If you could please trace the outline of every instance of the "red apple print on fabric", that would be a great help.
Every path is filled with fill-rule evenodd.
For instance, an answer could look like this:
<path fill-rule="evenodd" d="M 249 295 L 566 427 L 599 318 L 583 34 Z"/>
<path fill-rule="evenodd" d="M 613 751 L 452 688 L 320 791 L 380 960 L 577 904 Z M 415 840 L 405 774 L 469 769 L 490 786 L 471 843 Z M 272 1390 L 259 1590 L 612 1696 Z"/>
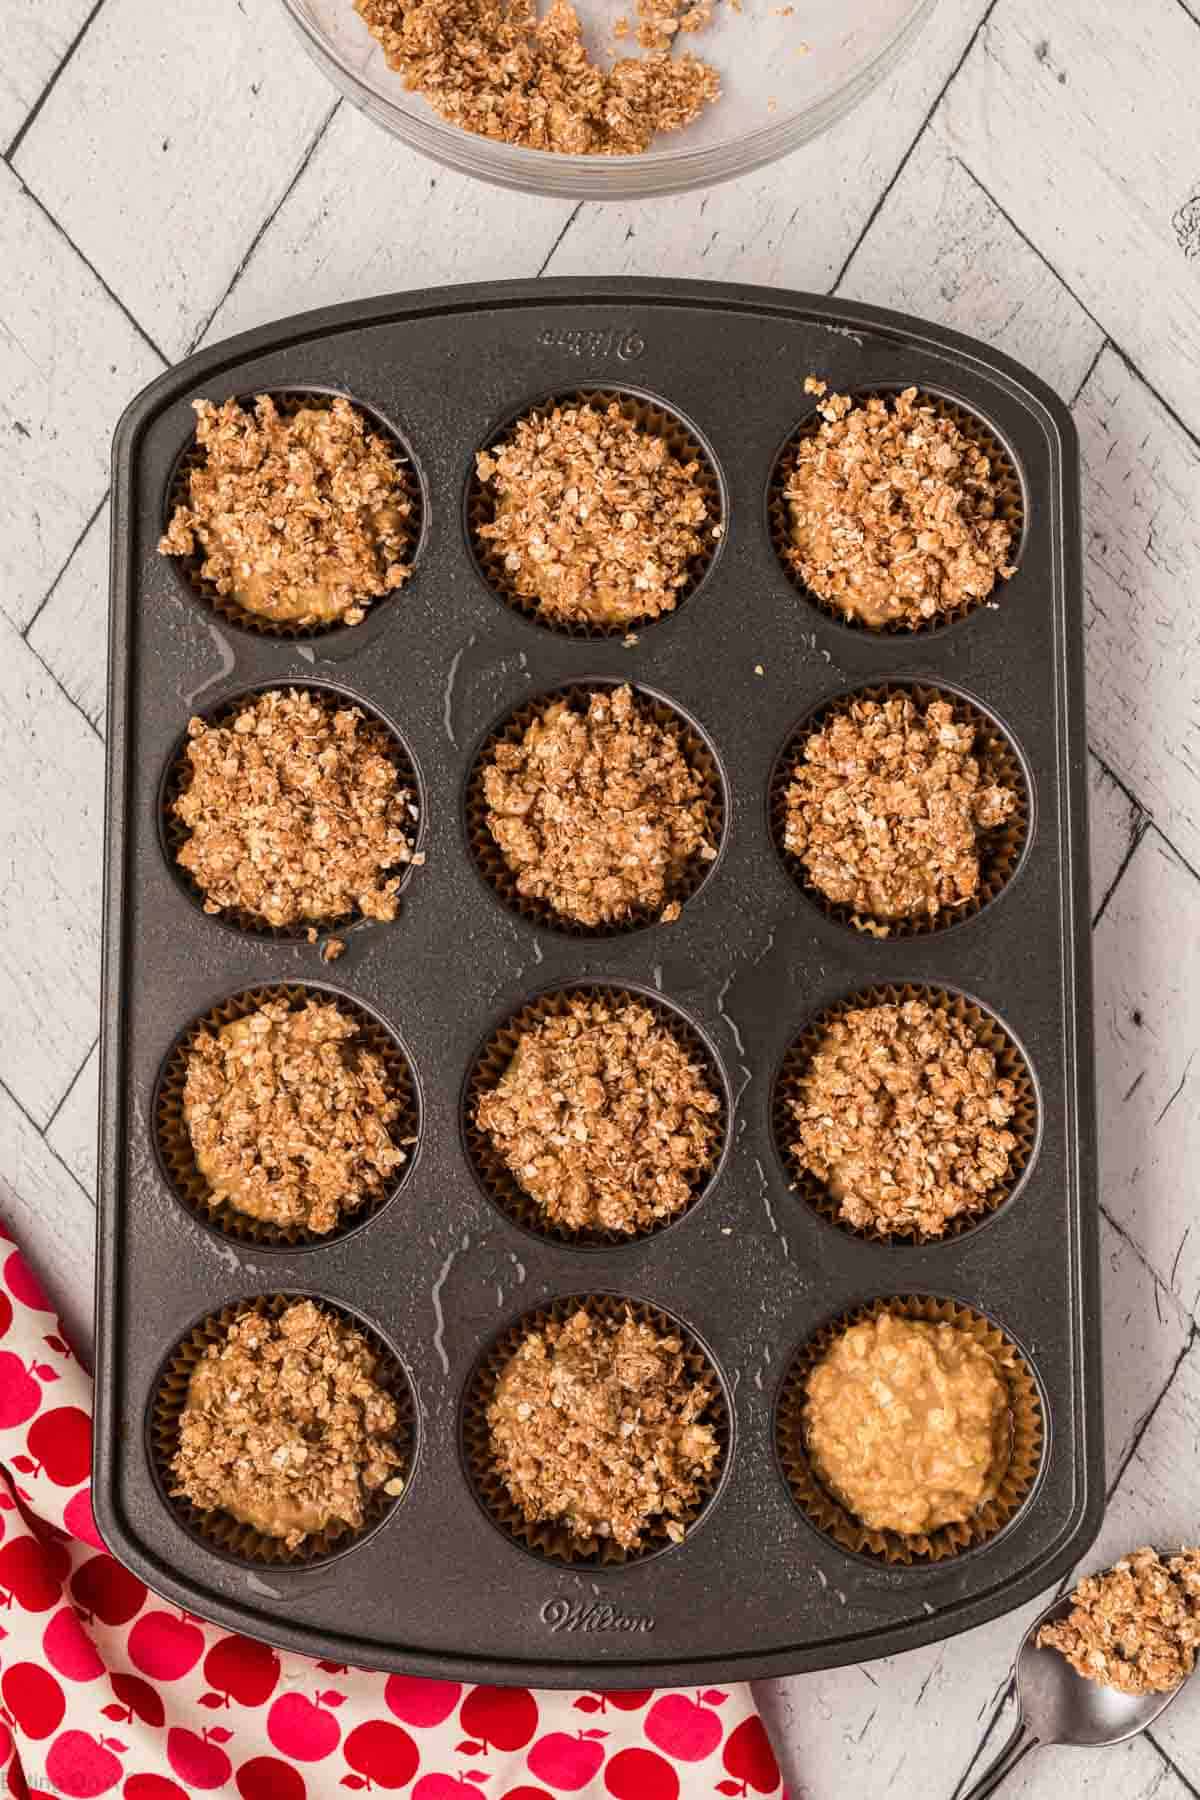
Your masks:
<path fill-rule="evenodd" d="M 156 1728 L 162 1727 L 165 1719 L 165 1707 L 161 1696 L 155 1688 L 137 1676 L 122 1672 L 113 1672 L 109 1678 L 117 1700 L 102 1709 L 105 1717 L 116 1723 L 131 1723 L 136 1719 Z"/>
<path fill-rule="evenodd" d="M 571 1735 L 564 1732 L 549 1733 L 536 1742 L 527 1756 L 527 1764 L 532 1774 L 556 1788 L 570 1792 L 583 1788 L 590 1782 L 604 1762 L 605 1752 L 602 1741 L 609 1733 L 594 1729 Z"/>
<path fill-rule="evenodd" d="M 30 1536 L 13 1539 L 0 1547 L 0 1605 L 15 1602 L 26 1611 L 37 1612 L 46 1610 L 60 1601 L 62 1576 L 59 1559 L 52 1548 L 43 1545 Z"/>
<path fill-rule="evenodd" d="M 417 1772 L 420 1760 L 418 1751 L 411 1737 L 402 1728 L 387 1721 L 371 1720 L 358 1725 L 347 1737 L 343 1746 L 345 1759 L 356 1776 L 343 1778 L 341 1785 L 348 1788 L 371 1787 L 393 1790 L 406 1786 Z"/>
<path fill-rule="evenodd" d="M 473 1769 L 460 1778 L 437 1772 L 422 1776 L 411 1791 L 411 1800 L 485 1800 L 486 1791 L 482 1784 L 488 1779 L 485 1771 Z"/>
<path fill-rule="evenodd" d="M 5 1260 L 3 1268 L 4 1281 L 12 1294 L 26 1306 L 39 1311 L 53 1312 L 53 1308 L 36 1276 L 32 1272 L 19 1250 L 13 1250 Z"/>
<path fill-rule="evenodd" d="M 50 1672 L 31 1662 L 16 1662 L 6 1669 L 0 1680 L 0 1693 L 19 1730 L 34 1740 L 51 1736 L 61 1724 L 66 1711 L 65 1695 L 58 1681 Z"/>
<path fill-rule="evenodd" d="M 538 1709 L 532 1695 L 526 1689 L 479 1686 L 469 1691 L 458 1717 L 468 1740 L 458 1748 L 463 1755 L 483 1753 L 492 1748 L 506 1752 L 522 1749 L 534 1737 L 538 1723 Z"/>
<path fill-rule="evenodd" d="M 72 1800 L 92 1800 L 112 1789 L 121 1778 L 123 1769 L 115 1750 L 119 1740 L 94 1737 L 82 1731 L 73 1729 L 62 1732 L 50 1747 L 46 1762 L 46 1776 L 56 1791 Z"/>
<path fill-rule="evenodd" d="M 623 1711 L 639 1711 L 652 1697 L 653 1689 L 631 1689 L 616 1691 L 602 1690 L 596 1695 L 583 1695 L 574 1702 L 575 1708 L 585 1712 L 604 1712 L 610 1707 Z"/>
<path fill-rule="evenodd" d="M 186 1791 L 173 1780 L 155 1773 L 142 1773 L 129 1776 L 121 1791 L 124 1800 L 191 1800 Z"/>
<path fill-rule="evenodd" d="M 720 1690 L 707 1689 L 695 1701 L 682 1694 L 666 1695 L 657 1700 L 651 1708 L 644 1723 L 645 1736 L 653 1744 L 679 1761 L 699 1761 L 709 1756 L 721 1742 L 723 1729 L 720 1717 L 713 1707 L 722 1703 L 728 1696 Z"/>
<path fill-rule="evenodd" d="M 678 1777 L 674 1769 L 657 1753 L 636 1747 L 622 1750 L 612 1757 L 605 1770 L 605 1785 L 615 1800 L 677 1800 L 680 1792 Z"/>
<path fill-rule="evenodd" d="M 153 1680 L 176 1680 L 187 1674 L 196 1664 L 204 1650 L 204 1637 L 200 1629 L 185 1618 L 165 1611 L 151 1611 L 139 1617 L 130 1632 L 127 1647 L 129 1657 L 137 1669 Z"/>
<path fill-rule="evenodd" d="M 104 1665 L 71 1606 L 62 1606 L 47 1623 L 42 1639 L 42 1651 L 46 1661 L 57 1673 L 72 1681 L 89 1682 L 104 1674 Z"/>
<path fill-rule="evenodd" d="M 725 1745 L 722 1760 L 733 1781 L 718 1783 L 718 1791 L 727 1795 L 746 1795 L 750 1789 L 761 1794 L 771 1793 L 779 1783 L 780 1777 L 777 1762 L 761 1721 L 757 1715 L 750 1715 L 730 1735 Z"/>
<path fill-rule="evenodd" d="M 36 1379 L 19 1356 L 10 1351 L 0 1351 L 0 1428 L 11 1428 L 33 1417 L 42 1403 L 42 1391 Z"/>
<path fill-rule="evenodd" d="M 394 1675 L 387 1680 L 384 1699 L 390 1711 L 405 1724 L 422 1728 L 435 1727 L 451 1715 L 462 1691 L 460 1683 Z"/>
<path fill-rule="evenodd" d="M 229 1635 L 218 1640 L 209 1651 L 204 1661 L 203 1674 L 212 1691 L 200 1699 L 200 1705 L 211 1709 L 229 1705 L 231 1699 L 244 1706 L 255 1707 L 264 1704 L 276 1687 L 280 1673 L 279 1657 L 269 1646 L 237 1635 Z"/>
<path fill-rule="evenodd" d="M 73 1496 L 64 1509 L 64 1524 L 72 1536 L 90 1545 L 97 1550 L 104 1551 L 106 1547 L 96 1527 L 90 1500 L 90 1491 L 85 1488 Z"/>
<path fill-rule="evenodd" d="M 259 1756 L 249 1760 L 238 1769 L 236 1779 L 237 1790 L 243 1800 L 307 1800 L 307 1791 L 304 1779 L 296 1769 L 269 1756 Z"/>
<path fill-rule="evenodd" d="M 12 1306 L 6 1294 L 0 1291 L 0 1337 L 5 1336 L 12 1322 L 13 1314 Z"/>
<path fill-rule="evenodd" d="M 552 1800 L 552 1796 L 547 1793 L 544 1789 L 527 1785 L 523 1785 L 509 1790 L 502 1796 L 500 1800 Z"/>
<path fill-rule="evenodd" d="M 45 1475 L 56 1485 L 75 1488 L 88 1477 L 91 1457 L 91 1422 L 88 1414 L 78 1407 L 64 1406 L 42 1413 L 31 1426 L 27 1438 L 27 1450 Z"/>
<path fill-rule="evenodd" d="M 233 1735 L 223 1728 L 212 1728 L 201 1735 L 180 1727 L 170 1729 L 167 1738 L 167 1757 L 173 1771 L 189 1789 L 209 1790 L 224 1785 L 232 1776 L 232 1763 L 220 1744 Z"/>
<path fill-rule="evenodd" d="M 148 1590 L 144 1584 L 106 1553 L 79 1564 L 72 1577 L 70 1585 L 72 1597 L 83 1613 L 111 1626 L 123 1626 L 136 1616 L 147 1600 Z"/>
<path fill-rule="evenodd" d="M 317 1761 L 327 1756 L 336 1748 L 340 1738 L 340 1727 L 332 1712 L 296 1692 L 280 1696 L 273 1702 L 267 1717 L 267 1735 L 273 1746 L 283 1755 L 302 1761 Z"/>

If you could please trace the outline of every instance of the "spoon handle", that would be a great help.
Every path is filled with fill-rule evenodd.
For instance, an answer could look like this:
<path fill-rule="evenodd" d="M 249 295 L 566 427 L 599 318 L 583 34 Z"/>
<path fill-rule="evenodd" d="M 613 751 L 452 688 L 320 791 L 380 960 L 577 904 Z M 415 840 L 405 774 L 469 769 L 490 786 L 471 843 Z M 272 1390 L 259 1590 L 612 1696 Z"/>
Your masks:
<path fill-rule="evenodd" d="M 995 1792 L 1006 1778 L 1037 1744 L 1039 1740 L 1023 1719 L 1018 1719 L 1016 1727 L 1002 1750 L 977 1783 L 964 1793 L 959 1796 L 959 1800 L 984 1800 Z"/>

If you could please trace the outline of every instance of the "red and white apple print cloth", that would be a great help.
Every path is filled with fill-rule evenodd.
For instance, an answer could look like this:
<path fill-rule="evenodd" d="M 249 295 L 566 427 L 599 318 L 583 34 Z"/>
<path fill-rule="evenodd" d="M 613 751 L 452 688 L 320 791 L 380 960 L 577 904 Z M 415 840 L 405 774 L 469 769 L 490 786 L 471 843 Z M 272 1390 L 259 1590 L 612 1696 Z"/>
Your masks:
<path fill-rule="evenodd" d="M 207 1625 L 160 1600 L 106 1552 L 94 1524 L 89 1497 L 91 1381 L 71 1352 L 37 1278 L 0 1224 L 0 1765 L 9 1795 L 124 1800 L 189 1800 L 195 1795 L 240 1796 L 242 1800 L 328 1800 L 337 1795 L 383 1791 L 411 1800 L 687 1800 L 702 1796 L 787 1797 L 764 1729 L 745 1685 L 688 1690 L 566 1693 L 475 1686 L 366 1672 L 288 1654 Z"/>

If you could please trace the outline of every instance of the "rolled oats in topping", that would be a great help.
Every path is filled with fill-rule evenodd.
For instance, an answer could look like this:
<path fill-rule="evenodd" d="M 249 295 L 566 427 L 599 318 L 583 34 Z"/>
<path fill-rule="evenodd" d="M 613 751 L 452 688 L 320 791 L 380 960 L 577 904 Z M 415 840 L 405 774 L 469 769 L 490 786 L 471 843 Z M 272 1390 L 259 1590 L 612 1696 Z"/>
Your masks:
<path fill-rule="evenodd" d="M 619 627 L 670 611 L 720 526 L 711 522 L 697 460 L 681 461 L 661 435 L 625 416 L 616 400 L 603 409 L 590 404 L 558 406 L 547 414 L 531 413 L 516 423 L 506 441 L 477 456 L 478 477 L 495 499 L 494 518 L 478 527 L 478 536 L 502 559 L 506 575 L 518 595 L 537 600 L 541 612 L 552 620 Z"/>
<path fill-rule="evenodd" d="M 827 1186 L 843 1218 L 856 1227 L 928 1238 L 942 1236 L 950 1220 L 982 1210 L 1007 1180 L 1017 1140 L 1007 1127 L 1014 1114 L 1014 1083 L 998 1074 L 995 1056 L 969 1025 L 942 1007 L 915 999 L 846 1011 L 829 1021 L 787 1106 L 799 1137 L 789 1146 L 799 1162 Z"/>
<path fill-rule="evenodd" d="M 411 573 L 405 559 L 412 545 L 411 510 L 395 455 L 384 439 L 368 431 L 363 417 L 343 396 L 281 416 L 270 394 L 257 397 L 252 413 L 233 399 L 218 407 L 205 400 L 195 401 L 197 442 L 205 454 L 188 473 L 189 500 L 177 507 L 158 548 L 163 555 L 203 555 L 203 577 L 250 612 L 275 621 L 301 625 L 361 622 L 369 601 L 398 587 Z"/>
<path fill-rule="evenodd" d="M 1085 1577 L 1071 1593 L 1072 1609 L 1065 1619 L 1041 1627 L 1037 1645 L 1057 1649 L 1083 1677 L 1134 1696 L 1172 1691 L 1192 1672 L 1200 1636 L 1200 1549 L 1186 1548 L 1165 1562 L 1153 1548 L 1143 1548 L 1122 1559 L 1103 1575 Z"/>
<path fill-rule="evenodd" d="M 398 1417 L 395 1402 L 376 1382 L 377 1360 L 365 1337 L 307 1299 L 290 1304 L 278 1318 L 250 1310 L 228 1328 L 223 1343 L 211 1343 L 193 1371 L 179 1425 L 179 1445 L 171 1465 L 175 1481 L 172 1491 L 205 1511 L 220 1510 L 293 1548 L 336 1523 L 360 1529 L 369 1495 L 386 1484 L 389 1491 L 403 1460 L 395 1442 Z"/>
<path fill-rule="evenodd" d="M 1001 515 L 1001 470 L 948 417 L 909 388 L 890 401 L 874 396 L 857 405 L 847 395 L 826 395 L 826 384 L 809 376 L 804 389 L 818 396 L 823 425 L 798 441 L 784 488 L 790 523 L 788 560 L 815 594 L 874 628 L 895 622 L 916 624 L 990 594 L 997 580 L 1011 575 L 1012 529 Z"/>
<path fill-rule="evenodd" d="M 382 1058 L 363 1043 L 358 1025 L 333 1005 L 308 1000 L 294 1009 L 280 998 L 218 1028 L 198 1031 L 188 1053 L 183 1110 L 198 1168 L 208 1181 L 214 1199 L 258 1220 L 324 1234 L 335 1228 L 343 1217 L 385 1192 L 406 1156 L 389 1132 L 402 1110 Z"/>
<path fill-rule="evenodd" d="M 205 893 L 205 911 L 239 908 L 281 928 L 306 919 L 332 920 L 356 913 L 379 919 L 395 918 L 401 866 L 411 861 L 416 819 L 415 795 L 403 786 L 380 732 L 354 706 L 335 707 L 301 690 L 271 690 L 245 705 L 231 722 L 208 725 L 200 717 L 190 720 L 187 753 L 190 775 L 171 808 L 190 833 L 176 857 Z"/>
<path fill-rule="evenodd" d="M 534 1199 L 549 1222 L 569 1227 L 634 1233 L 686 1208 L 699 1178 L 711 1165 L 720 1136 L 720 1100 L 677 1036 L 643 1004 L 573 996 L 568 1013 L 547 1016 L 522 1031 L 512 1059 L 497 1085 L 479 1096 L 475 1119 L 521 1186 Z"/>
<path fill-rule="evenodd" d="M 711 14 L 711 0 L 638 0 L 638 41 L 648 54 L 618 59 L 607 71 L 588 58 L 577 13 L 568 0 L 553 0 L 539 19 L 535 0 L 354 0 L 358 12 L 409 90 L 420 93 L 448 123 L 492 139 L 529 148 L 573 154 L 623 155 L 645 151 L 658 133 L 679 130 L 692 122 L 721 92 L 717 72 L 688 52 L 673 58 L 670 48 L 677 33 L 700 30 Z"/>
<path fill-rule="evenodd" d="M 627 686 L 593 692 L 583 712 L 564 700 L 555 701 L 530 723 L 518 742 L 497 744 L 482 775 L 488 827 L 524 897 L 545 901 L 559 913 L 590 927 L 617 922 L 640 910 L 669 921 L 679 915 L 680 903 L 671 897 L 694 860 L 712 861 L 718 852 L 709 837 L 709 810 L 701 777 L 689 764 L 675 731 L 650 717 Z"/>
<path fill-rule="evenodd" d="M 488 1410 L 492 1453 L 509 1493 L 527 1521 L 560 1521 L 578 1543 L 611 1538 L 627 1551 L 641 1548 L 651 1525 L 661 1524 L 670 1538 L 682 1541 L 687 1521 L 720 1457 L 720 1445 L 706 1414 L 718 1395 L 713 1377 L 688 1370 L 680 1338 L 627 1314 L 621 1320 L 602 1318 L 580 1308 L 567 1322 L 531 1330 L 503 1368 Z"/>
<path fill-rule="evenodd" d="M 857 699 L 806 740 L 785 792 L 784 848 L 801 861 L 811 882 L 828 899 L 875 920 L 936 915 L 973 899 L 980 886 L 980 834 L 997 828 L 1012 816 L 1018 802 L 1015 790 L 994 779 L 976 752 L 976 726 L 956 719 L 953 705 L 937 699 L 922 707 L 906 694 L 881 701 Z"/>

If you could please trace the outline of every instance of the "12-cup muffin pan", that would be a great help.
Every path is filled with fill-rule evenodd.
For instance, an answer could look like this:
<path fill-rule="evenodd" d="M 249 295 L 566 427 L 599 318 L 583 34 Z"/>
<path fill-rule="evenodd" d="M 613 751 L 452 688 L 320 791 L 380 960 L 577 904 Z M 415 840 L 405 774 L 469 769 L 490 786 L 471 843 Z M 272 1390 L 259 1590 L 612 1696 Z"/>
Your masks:
<path fill-rule="evenodd" d="M 95 1507 L 111 1550 L 165 1597 L 221 1625 L 342 1662 L 478 1681 L 617 1687 L 813 1669 L 912 1647 L 995 1617 L 1061 1577 L 1095 1535 L 1103 1502 L 1077 448 L 1067 409 L 1008 357 L 947 331 L 861 305 L 762 289 L 616 279 L 503 284 L 388 297 L 311 313 L 208 348 L 154 382 L 122 419 L 115 442 Z M 169 810 L 186 723 L 277 684 L 359 704 L 387 736 L 419 802 L 419 849 L 394 922 L 332 921 L 318 942 L 205 912 L 174 858 Z M 291 634 L 252 629 L 156 544 L 193 439 L 192 399 L 346 394 L 404 448 L 419 520 L 412 579 L 354 626 Z M 302 1293 L 367 1326 L 403 1404 L 405 1491 L 319 1554 L 274 1555 L 171 1498 L 166 1467 L 186 1362 L 216 1321 Z M 721 1462 L 682 1543 L 655 1536 L 641 1555 L 579 1555 L 554 1531 L 522 1530 L 487 1464 L 486 1394 L 517 1325 L 584 1303 L 611 1316 L 620 1301 L 680 1329 L 689 1366 L 710 1374 Z M 780 560 L 779 472 L 813 415 L 808 373 L 859 396 L 915 385 L 993 448 L 1019 543 L 1016 569 L 986 603 L 927 630 L 877 633 L 841 622 L 798 585 Z M 942 1241 L 885 1240 L 846 1228 L 789 1159 L 780 1108 L 820 1019 L 856 995 L 927 993 L 984 1032 L 1017 1085 L 1019 1155 L 998 1204 Z M 497 1076 L 514 1022 L 555 1009 L 581 984 L 644 998 L 705 1064 L 722 1103 L 720 1153 L 679 1218 L 632 1240 L 540 1230 L 472 1126 L 473 1099 Z M 485 508 L 474 456 L 528 406 L 579 395 L 612 397 L 698 451 L 724 533 L 673 613 L 622 636 L 553 630 L 522 605 L 471 539 Z M 855 692 L 938 691 L 976 725 L 1021 791 L 1017 823 L 987 854 L 980 904 L 937 930 L 868 933 L 810 891 L 777 842 L 779 774 L 798 735 Z M 702 777 L 719 849 L 672 924 L 639 918 L 609 933 L 569 930 L 516 895 L 480 829 L 479 752 L 544 700 L 624 681 L 675 730 Z M 199 1021 L 228 1018 L 269 990 L 290 1000 L 320 991 L 360 1019 L 401 1080 L 410 1156 L 389 1192 L 329 1239 L 259 1232 L 210 1207 L 179 1130 L 179 1049 Z M 912 1316 L 958 1321 L 1005 1363 L 1014 1396 L 1013 1476 L 986 1519 L 915 1542 L 855 1529 L 813 1478 L 797 1417 L 804 1370 L 834 1327 L 891 1302 Z M 327 964 L 320 943 L 335 929 L 346 952 Z"/>

